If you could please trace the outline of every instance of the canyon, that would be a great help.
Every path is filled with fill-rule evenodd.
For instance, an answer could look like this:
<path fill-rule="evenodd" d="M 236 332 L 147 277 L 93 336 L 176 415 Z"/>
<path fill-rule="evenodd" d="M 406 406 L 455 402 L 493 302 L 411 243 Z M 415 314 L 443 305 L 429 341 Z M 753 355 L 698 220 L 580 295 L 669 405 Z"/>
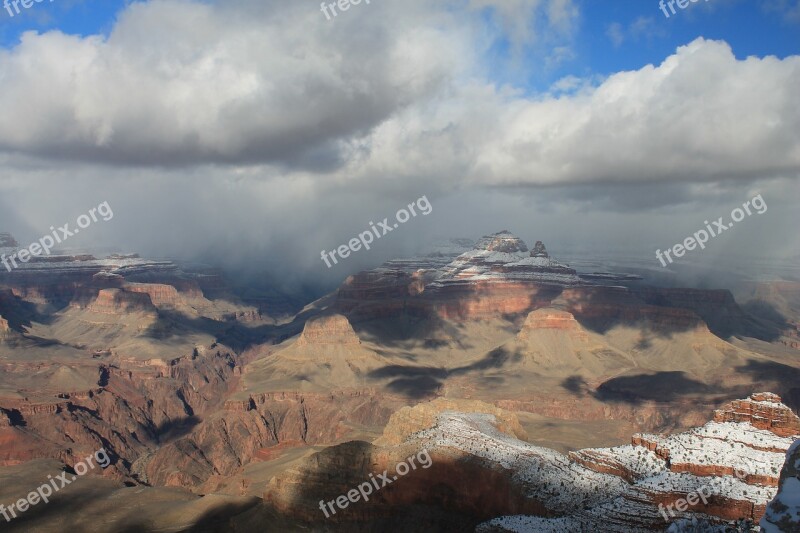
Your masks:
<path fill-rule="evenodd" d="M 130 255 L 56 255 L 34 260 L 9 273 L 0 271 L 0 471 L 18 480 L 46 468 L 68 468 L 102 446 L 113 459 L 110 467 L 84 481 L 87 492 L 97 491 L 98 510 L 114 495 L 136 487 L 157 501 L 185 503 L 181 517 L 141 516 L 160 526 L 203 523 L 207 529 L 247 526 L 266 516 L 282 527 L 320 526 L 319 497 L 334 497 L 364 475 L 390 467 L 400 456 L 428 446 L 435 465 L 380 493 L 373 502 L 334 519 L 337 528 L 398 527 L 414 508 L 414 526 L 454 530 L 464 527 L 488 531 L 603 523 L 649 530 L 665 524 L 657 508 L 684 496 L 708 478 L 725 495 L 672 521 L 697 517 L 717 523 L 739 519 L 760 521 L 776 492 L 785 455 L 800 432 L 794 412 L 800 404 L 800 368 L 795 341 L 800 283 L 742 285 L 734 295 L 726 289 L 659 288 L 630 273 L 582 271 L 554 259 L 540 241 L 532 247 L 505 230 L 474 242 L 461 239 L 426 255 L 392 261 L 348 277 L 336 291 L 287 315 L 283 303 L 239 297 L 217 270 Z M 46 506 L 21 525 L 44 530 L 65 510 Z M 732 483 L 732 469 L 743 469 L 747 476 Z M 18 244 L 7 234 L 1 246 L 11 250 Z M 220 505 L 198 504 L 213 495 Z M 558 472 L 552 480 L 542 470 Z"/>

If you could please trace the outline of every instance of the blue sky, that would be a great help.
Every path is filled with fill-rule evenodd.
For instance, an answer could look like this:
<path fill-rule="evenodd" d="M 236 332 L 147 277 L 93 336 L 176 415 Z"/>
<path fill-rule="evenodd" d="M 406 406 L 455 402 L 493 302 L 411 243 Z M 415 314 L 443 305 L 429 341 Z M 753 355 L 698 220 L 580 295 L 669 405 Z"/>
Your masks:
<path fill-rule="evenodd" d="M 800 53 L 800 4 L 795 0 L 701 0 L 665 18 L 656 0 L 576 1 L 580 14 L 577 25 L 568 34 L 557 37 L 542 35 L 523 51 L 524 59 L 513 61 L 507 40 L 500 35 L 487 55 L 496 62 L 495 73 L 498 82 L 507 82 L 534 91 L 543 90 L 556 80 L 569 75 L 584 77 L 595 75 L 605 76 L 621 70 L 633 70 L 650 63 L 658 64 L 678 47 L 700 36 L 710 39 L 722 39 L 729 43 L 737 57 L 775 55 L 781 58 Z M 5 9 L 0 10 L 0 44 L 6 48 L 14 46 L 23 32 L 56 30 L 75 35 L 109 34 L 118 14 L 131 0 L 46 0 L 10 18 Z M 559 40 L 569 49 L 560 61 L 547 61 Z M 484 13 L 483 21 L 492 26 L 492 13 L 490 9 Z M 316 0 L 306 1 L 316 9 Z"/>

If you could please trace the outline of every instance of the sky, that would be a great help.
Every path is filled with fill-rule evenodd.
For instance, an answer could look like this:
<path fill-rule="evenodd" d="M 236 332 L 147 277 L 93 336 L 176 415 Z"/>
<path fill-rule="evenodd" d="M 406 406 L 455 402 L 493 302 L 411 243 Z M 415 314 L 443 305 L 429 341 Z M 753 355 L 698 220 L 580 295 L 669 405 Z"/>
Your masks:
<path fill-rule="evenodd" d="M 318 2 L 258 0 L 192 1 L 49 0 L 0 10 L 0 71 L 5 105 L 0 114 L 0 227 L 24 243 L 108 200 L 116 216 L 74 237 L 73 246 L 105 246 L 157 256 L 201 260 L 288 284 L 336 284 L 349 274 L 412 251 L 426 240 L 449 236 L 474 238 L 507 228 L 529 241 L 544 240 L 550 250 L 602 250 L 651 257 L 750 199 L 760 193 L 770 209 L 716 239 L 701 255 L 709 262 L 724 256 L 783 258 L 797 256 L 800 189 L 800 0 L 703 0 L 661 9 L 658 1 L 502 0 L 373 0 L 326 17 Z M 329 269 L 320 259 L 320 249 L 331 250 L 424 194 L 432 202 L 432 214 L 417 217 L 377 243 Z"/>

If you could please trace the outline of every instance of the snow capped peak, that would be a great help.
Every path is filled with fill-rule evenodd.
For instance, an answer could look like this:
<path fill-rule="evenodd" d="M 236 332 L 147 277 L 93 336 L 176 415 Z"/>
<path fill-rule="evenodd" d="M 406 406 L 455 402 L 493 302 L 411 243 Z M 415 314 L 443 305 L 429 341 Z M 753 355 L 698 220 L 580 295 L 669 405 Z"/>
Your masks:
<path fill-rule="evenodd" d="M 462 254 L 441 270 L 433 285 L 435 287 L 451 282 L 461 283 L 474 281 L 478 282 L 497 281 L 528 281 L 566 285 L 578 284 L 582 282 L 574 269 L 551 258 L 542 242 L 538 240 L 533 250 L 529 252 L 527 245 L 520 238 L 505 230 L 494 234 L 482 237 L 471 250 Z"/>
<path fill-rule="evenodd" d="M 511 253 L 522 252 L 527 252 L 528 248 L 524 241 L 507 230 L 490 235 L 482 237 L 475 245 L 474 250 L 483 250 L 495 252 Z"/>

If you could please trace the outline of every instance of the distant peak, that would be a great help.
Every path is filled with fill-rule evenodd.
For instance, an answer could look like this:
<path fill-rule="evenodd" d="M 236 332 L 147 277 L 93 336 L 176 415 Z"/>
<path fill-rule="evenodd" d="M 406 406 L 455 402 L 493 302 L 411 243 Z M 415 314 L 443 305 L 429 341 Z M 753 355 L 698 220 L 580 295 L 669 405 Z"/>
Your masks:
<path fill-rule="evenodd" d="M 17 242 L 10 233 L 4 232 L 0 232 L 0 248 L 6 247 L 11 248 L 16 248 L 19 246 Z"/>
<path fill-rule="evenodd" d="M 524 241 L 507 230 L 504 230 L 494 234 L 482 237 L 475 245 L 475 250 L 483 250 L 509 253 L 520 252 L 527 252 L 528 248 Z"/>
<path fill-rule="evenodd" d="M 537 241 L 533 249 L 530 254 L 531 257 L 541 257 L 548 258 L 549 256 L 545 246 L 542 241 Z"/>

